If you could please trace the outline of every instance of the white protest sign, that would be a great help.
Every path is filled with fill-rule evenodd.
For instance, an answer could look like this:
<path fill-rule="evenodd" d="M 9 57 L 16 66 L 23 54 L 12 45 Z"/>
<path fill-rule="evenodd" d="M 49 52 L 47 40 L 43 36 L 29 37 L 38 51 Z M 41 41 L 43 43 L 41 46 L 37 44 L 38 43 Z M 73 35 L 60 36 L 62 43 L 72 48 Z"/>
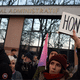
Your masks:
<path fill-rule="evenodd" d="M 64 33 L 69 35 L 73 35 L 73 28 L 76 32 L 76 34 L 79 38 L 80 36 L 80 17 L 76 15 L 71 14 L 69 13 L 63 12 L 62 16 L 61 21 L 58 32 Z"/>

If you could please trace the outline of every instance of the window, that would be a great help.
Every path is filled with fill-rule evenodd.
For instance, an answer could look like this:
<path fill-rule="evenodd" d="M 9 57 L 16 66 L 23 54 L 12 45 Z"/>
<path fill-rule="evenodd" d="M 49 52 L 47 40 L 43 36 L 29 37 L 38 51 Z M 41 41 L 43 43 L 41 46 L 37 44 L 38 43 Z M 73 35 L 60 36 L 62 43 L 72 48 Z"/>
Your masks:
<path fill-rule="evenodd" d="M 48 47 L 51 48 L 67 49 L 73 49 L 73 45 L 74 43 L 70 38 L 70 36 L 64 34 L 60 34 L 60 35 L 57 33 L 60 23 L 61 20 L 59 19 L 49 19 L 35 18 L 25 18 L 24 23 L 22 35 L 21 40 L 21 45 L 26 45 L 28 47 L 32 46 L 35 47 L 43 47 L 44 45 L 44 43 L 47 32 L 49 36 L 48 37 Z"/>
<path fill-rule="evenodd" d="M 18 0 L 18 5 L 25 5 L 26 4 L 26 0 Z"/>
<path fill-rule="evenodd" d="M 2 47 L 5 41 L 6 32 L 7 30 L 8 22 L 8 18 L 0 18 L 0 46 Z"/>

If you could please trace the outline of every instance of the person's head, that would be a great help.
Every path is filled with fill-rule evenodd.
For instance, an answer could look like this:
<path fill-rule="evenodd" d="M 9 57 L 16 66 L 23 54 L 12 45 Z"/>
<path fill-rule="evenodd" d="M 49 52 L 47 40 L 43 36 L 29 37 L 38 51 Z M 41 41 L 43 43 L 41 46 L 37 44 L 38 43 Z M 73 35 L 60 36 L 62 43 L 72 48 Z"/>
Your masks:
<path fill-rule="evenodd" d="M 12 56 L 8 55 L 10 56 L 8 56 L 10 60 L 10 65 L 9 66 L 11 67 L 12 71 L 12 73 L 15 69 L 16 59 Z"/>
<path fill-rule="evenodd" d="M 52 74 L 56 74 L 61 73 L 63 72 L 61 71 L 66 69 L 67 59 L 63 56 L 65 55 L 58 54 L 53 56 L 52 56 L 48 63 L 47 68 L 49 73 Z"/>
<path fill-rule="evenodd" d="M 27 62 L 28 63 L 33 61 L 33 57 L 30 52 L 28 52 L 23 55 L 26 57 L 25 62 Z"/>
<path fill-rule="evenodd" d="M 36 61 L 39 59 L 37 57 L 39 56 L 34 55 L 33 60 Z"/>
<path fill-rule="evenodd" d="M 16 49 L 12 49 L 11 52 L 12 55 L 16 55 L 16 51 L 18 51 Z"/>
<path fill-rule="evenodd" d="M 9 65 L 8 64 L 3 62 L 4 63 L 0 63 L 0 80 L 11 80 L 12 75 L 12 71 Z"/>
<path fill-rule="evenodd" d="M 25 62 L 28 63 L 33 61 L 28 57 L 26 55 Z"/>
<path fill-rule="evenodd" d="M 56 51 L 52 51 L 49 56 L 49 59 L 53 56 L 59 53 Z"/>

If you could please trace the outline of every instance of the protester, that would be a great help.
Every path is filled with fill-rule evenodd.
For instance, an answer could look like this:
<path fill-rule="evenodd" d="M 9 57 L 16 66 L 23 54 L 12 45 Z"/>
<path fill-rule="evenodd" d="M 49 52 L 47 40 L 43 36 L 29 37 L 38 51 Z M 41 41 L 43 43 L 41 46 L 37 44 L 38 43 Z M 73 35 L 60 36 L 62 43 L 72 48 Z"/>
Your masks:
<path fill-rule="evenodd" d="M 17 50 L 16 49 L 12 49 L 11 52 L 11 56 L 14 56 L 12 57 L 17 58 L 17 53 L 16 55 Z"/>
<path fill-rule="evenodd" d="M 71 36 L 73 40 L 74 40 L 77 47 L 78 63 L 78 69 L 76 73 L 69 79 L 69 77 L 65 78 L 65 72 L 64 72 L 66 69 L 67 60 L 64 55 L 58 54 L 54 56 L 52 56 L 47 65 L 47 70 L 43 71 L 44 72 L 41 72 L 38 78 L 39 79 L 33 79 L 36 80 L 80 80 L 80 59 L 79 61 L 80 57 L 80 41 L 78 37 L 76 35 L 74 29 L 73 32 L 73 36 Z"/>
<path fill-rule="evenodd" d="M 16 59 L 12 56 L 8 55 L 10 56 L 8 56 L 10 60 L 10 65 L 9 66 L 11 67 L 12 71 L 12 80 L 23 80 L 22 77 L 21 73 L 20 72 L 15 70 Z"/>
<path fill-rule="evenodd" d="M 28 52 L 23 55 L 26 57 L 25 62 L 28 63 L 32 63 L 33 59 L 33 57 L 30 52 Z"/>
<path fill-rule="evenodd" d="M 73 29 L 73 36 L 71 36 L 72 38 L 75 42 L 76 47 L 77 51 L 78 61 L 78 67 L 77 71 L 73 74 L 72 78 L 68 79 L 71 80 L 80 80 L 80 40 L 76 35 L 75 31 Z"/>
<path fill-rule="evenodd" d="M 52 51 L 49 56 L 49 59 L 53 56 L 58 54 L 58 52 L 56 51 Z"/>
<path fill-rule="evenodd" d="M 33 65 L 33 54 L 32 56 L 30 52 L 26 52 L 28 53 L 24 53 L 21 57 L 21 58 L 18 62 L 17 67 L 16 65 L 16 70 L 20 71 L 22 75 L 23 79 L 24 80 L 32 80 L 32 78 L 34 74 L 36 69 L 35 68 Z"/>
<path fill-rule="evenodd" d="M 39 61 L 37 57 L 39 56 L 34 55 L 33 58 L 33 66 L 37 68 L 38 64 Z"/>
<path fill-rule="evenodd" d="M 41 74 L 39 73 L 45 70 L 45 66 L 39 66 L 36 71 L 33 77 L 33 80 L 36 79 L 38 79 L 38 76 Z M 51 51 L 49 57 L 49 59 L 53 56 L 58 54 L 59 53 L 55 50 L 53 51 Z"/>
<path fill-rule="evenodd" d="M 7 55 L 6 54 L 4 49 L 2 48 L 0 48 L 0 80 L 6 80 L 10 79 L 11 80 L 12 75 L 12 71 L 10 67 L 9 68 L 10 61 Z"/>
<path fill-rule="evenodd" d="M 24 55 L 26 58 L 24 62 L 26 63 L 26 70 L 25 75 L 25 79 L 30 80 L 32 80 L 32 78 L 34 74 L 36 69 L 33 65 L 33 54 L 32 56 L 30 52 L 28 52 L 25 54 Z"/>
<path fill-rule="evenodd" d="M 53 79 L 57 80 L 62 78 L 62 79 L 66 80 L 65 75 L 66 77 L 65 72 L 67 60 L 63 55 L 59 54 L 57 55 L 55 55 L 51 57 L 49 61 L 47 66 L 47 70 L 46 70 L 41 73 L 40 74 L 39 78 L 37 79 L 42 80 L 46 80 L 46 79 L 49 80 L 53 80 Z M 44 78 L 45 78 L 45 79 L 44 79 Z"/>

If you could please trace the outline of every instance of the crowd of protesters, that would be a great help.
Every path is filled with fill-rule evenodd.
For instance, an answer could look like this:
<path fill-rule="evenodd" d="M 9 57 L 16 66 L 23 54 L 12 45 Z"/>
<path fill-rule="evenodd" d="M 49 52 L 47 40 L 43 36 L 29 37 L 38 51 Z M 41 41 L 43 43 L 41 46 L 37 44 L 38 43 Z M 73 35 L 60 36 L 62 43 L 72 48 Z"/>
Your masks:
<path fill-rule="evenodd" d="M 27 52 L 21 55 L 21 57 L 17 62 L 18 56 L 16 54 L 17 49 L 16 51 L 16 49 L 12 49 L 11 52 L 12 53 L 7 55 L 4 50 L 5 49 L 1 49 L 0 47 L 0 79 L 3 80 L 80 80 L 80 40 L 76 35 L 75 31 L 73 29 L 73 35 L 71 37 L 75 42 L 77 49 L 76 47 L 77 51 L 78 61 L 78 65 L 74 67 L 74 70 L 70 73 L 68 68 L 70 64 L 71 63 L 67 62 L 67 56 L 65 54 L 61 54 L 56 51 L 51 51 L 49 56 L 49 60 L 46 62 L 46 66 L 47 67 L 43 66 L 38 67 L 39 59 L 38 61 L 38 57 L 37 55 L 33 55 L 32 56 L 33 52 Z"/>

